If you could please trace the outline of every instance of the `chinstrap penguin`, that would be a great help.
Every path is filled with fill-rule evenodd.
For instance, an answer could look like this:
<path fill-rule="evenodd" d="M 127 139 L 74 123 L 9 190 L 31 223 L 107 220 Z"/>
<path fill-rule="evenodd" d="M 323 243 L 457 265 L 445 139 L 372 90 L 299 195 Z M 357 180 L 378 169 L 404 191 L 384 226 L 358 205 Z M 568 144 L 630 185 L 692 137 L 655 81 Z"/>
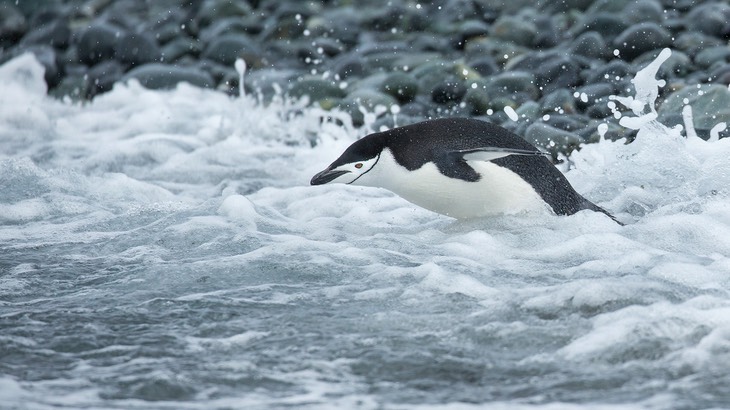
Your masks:
<path fill-rule="evenodd" d="M 339 158 L 312 178 L 311 185 L 320 185 L 335 182 L 385 188 L 413 203 L 429 210 L 452 217 L 462 219 L 549 209 L 559 215 L 569 215 L 585 209 L 603 213 L 619 223 L 611 214 L 578 194 L 559 170 L 534 146 L 517 135 L 499 126 L 478 120 L 465 118 L 446 118 L 427 121 L 368 135 L 350 145 Z"/>

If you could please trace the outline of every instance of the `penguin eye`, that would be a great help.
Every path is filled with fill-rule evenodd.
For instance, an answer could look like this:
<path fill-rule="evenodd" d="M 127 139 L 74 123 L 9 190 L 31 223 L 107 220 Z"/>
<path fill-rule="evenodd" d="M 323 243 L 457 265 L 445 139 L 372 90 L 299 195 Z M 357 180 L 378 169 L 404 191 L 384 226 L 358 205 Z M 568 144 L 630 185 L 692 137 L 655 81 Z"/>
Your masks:
<path fill-rule="evenodd" d="M 355 168 L 359 169 L 363 167 L 363 163 L 358 163 L 354 165 L 355 167 Z"/>

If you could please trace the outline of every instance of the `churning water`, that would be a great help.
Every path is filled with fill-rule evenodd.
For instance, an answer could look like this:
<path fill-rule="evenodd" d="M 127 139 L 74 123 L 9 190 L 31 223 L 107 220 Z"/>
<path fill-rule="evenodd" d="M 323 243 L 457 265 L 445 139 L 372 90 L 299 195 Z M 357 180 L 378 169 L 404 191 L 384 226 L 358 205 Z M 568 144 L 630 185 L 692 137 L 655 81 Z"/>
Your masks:
<path fill-rule="evenodd" d="M 571 216 L 515 215 L 461 223 L 418 208 L 384 190 L 339 185 L 310 187 L 307 181 L 365 131 L 348 126 L 348 117 L 322 122 L 325 112 L 280 99 L 264 107 L 253 97 L 233 99 L 216 92 L 183 86 L 168 92 L 146 90 L 135 84 L 121 85 L 84 106 L 46 98 L 41 67 L 27 56 L 0 66 L 0 407 L 7 409 L 107 408 L 202 409 L 225 408 L 265 409 L 688 408 L 730 407 L 730 139 L 704 141 L 661 126 L 651 113 L 657 85 L 651 67 L 638 76 L 636 100 L 620 98 L 612 103 L 635 110 L 621 124 L 641 129 L 634 143 L 602 141 L 573 154 L 566 174 L 578 191 L 628 222 L 623 228 L 599 213 L 584 212 Z"/>

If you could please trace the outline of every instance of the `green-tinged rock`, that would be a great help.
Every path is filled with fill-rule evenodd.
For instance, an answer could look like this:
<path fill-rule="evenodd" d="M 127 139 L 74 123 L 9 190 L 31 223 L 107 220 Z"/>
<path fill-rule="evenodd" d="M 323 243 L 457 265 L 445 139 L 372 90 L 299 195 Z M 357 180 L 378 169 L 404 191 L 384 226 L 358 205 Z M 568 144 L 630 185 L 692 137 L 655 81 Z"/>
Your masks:
<path fill-rule="evenodd" d="M 301 98 L 307 96 L 311 102 L 316 102 L 334 98 L 342 98 L 346 96 L 346 91 L 341 88 L 337 83 L 331 80 L 318 77 L 305 77 L 303 78 L 291 83 L 288 89 L 287 94 L 292 97 L 297 98 Z"/>
<path fill-rule="evenodd" d="M 552 92 L 541 99 L 541 114 L 569 113 L 568 114 L 576 112 L 575 98 L 571 92 L 566 89 L 559 89 Z"/>
<path fill-rule="evenodd" d="M 525 94 L 532 100 L 536 100 L 539 96 L 539 91 L 535 83 L 535 76 L 530 73 L 522 71 L 510 71 L 492 77 L 486 80 L 484 88 L 490 98 L 495 99 L 505 97 L 513 97 L 517 94 Z"/>
<path fill-rule="evenodd" d="M 397 99 L 399 103 L 403 104 L 412 101 L 416 96 L 418 92 L 418 82 L 411 75 L 401 72 L 389 74 L 382 83 L 380 87 L 381 91 Z"/>
<path fill-rule="evenodd" d="M 463 99 L 463 101 L 471 115 L 485 115 L 490 107 L 490 99 L 486 91 L 482 88 L 472 88 L 470 87 L 467 91 Z"/>
<path fill-rule="evenodd" d="M 519 45 L 524 46 L 531 46 L 538 33 L 537 27 L 529 20 L 515 16 L 506 15 L 497 19 L 492 27 L 491 34 L 493 37 Z"/>
<path fill-rule="evenodd" d="M 679 124 L 684 124 L 682 113 L 684 105 L 690 105 L 692 109 L 694 126 L 698 135 L 704 138 L 709 137 L 709 131 L 720 122 L 730 123 L 730 90 L 726 86 L 714 84 L 706 84 L 699 86 L 689 86 L 668 96 L 658 109 L 658 121 L 670 127 Z"/>
<path fill-rule="evenodd" d="M 570 152 L 579 146 L 583 141 L 579 136 L 573 133 L 559 129 L 543 123 L 534 123 L 528 127 L 525 133 L 525 139 L 535 145 L 544 149 L 553 154 Z"/>
<path fill-rule="evenodd" d="M 398 104 L 397 100 L 393 97 L 387 94 L 375 90 L 367 89 L 360 89 L 348 95 L 338 103 L 335 107 L 350 114 L 354 125 L 359 126 L 364 124 L 364 116 L 362 109 L 368 112 L 388 112 L 391 107 Z"/>
<path fill-rule="evenodd" d="M 695 64 L 700 67 L 706 69 L 720 62 L 730 62 L 730 47 L 726 46 L 713 46 L 698 52 L 694 59 Z"/>
<path fill-rule="evenodd" d="M 199 87 L 211 88 L 215 86 L 212 76 L 206 72 L 195 68 L 189 68 L 166 65 L 158 63 L 150 63 L 136 68 L 128 72 L 122 79 L 124 81 L 131 79 L 137 79 L 144 87 L 152 89 L 165 89 L 174 88 L 179 82 L 186 82 Z"/>
<path fill-rule="evenodd" d="M 515 110 L 520 120 L 524 120 L 535 121 L 540 115 L 540 104 L 534 101 L 528 101 L 520 106 Z"/>
<path fill-rule="evenodd" d="M 635 24 L 625 30 L 614 39 L 614 46 L 619 50 L 621 58 L 632 60 L 645 52 L 657 49 L 661 49 L 672 45 L 672 35 L 668 31 L 657 24 L 652 22 Z"/>

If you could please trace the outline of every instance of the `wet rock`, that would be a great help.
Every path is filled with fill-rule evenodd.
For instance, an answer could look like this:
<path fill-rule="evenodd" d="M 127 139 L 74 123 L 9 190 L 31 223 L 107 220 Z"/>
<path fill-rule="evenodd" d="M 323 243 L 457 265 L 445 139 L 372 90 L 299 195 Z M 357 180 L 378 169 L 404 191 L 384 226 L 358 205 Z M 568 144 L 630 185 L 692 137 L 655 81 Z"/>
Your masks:
<path fill-rule="evenodd" d="M 523 56 L 508 66 L 512 69 L 533 72 L 535 76 L 535 85 L 541 90 L 543 94 L 549 93 L 557 89 L 574 87 L 581 84 L 582 80 L 580 76 L 581 68 L 575 59 L 569 58 L 561 54 L 551 53 L 537 53 Z"/>
<path fill-rule="evenodd" d="M 726 85 L 730 84 L 730 64 L 722 64 L 715 69 L 711 72 L 708 78 L 710 82 L 720 84 Z"/>
<path fill-rule="evenodd" d="M 91 98 L 94 96 L 111 90 L 116 82 L 122 79 L 124 72 L 122 65 L 116 61 L 112 60 L 108 61 L 102 62 L 93 67 L 88 71 L 85 88 L 85 98 Z"/>
<path fill-rule="evenodd" d="M 539 96 L 539 91 L 535 83 L 535 76 L 531 73 L 520 71 L 511 71 L 489 78 L 484 85 L 484 89 L 490 99 L 494 100 L 503 97 L 511 98 L 519 100 L 515 97 L 519 94 L 526 95 L 528 100 L 536 100 Z"/>
<path fill-rule="evenodd" d="M 150 36 L 143 34 L 138 34 L 128 33 L 120 37 L 115 48 L 115 58 L 121 62 L 133 66 L 140 65 L 156 61 L 160 61 L 162 54 L 160 49 L 155 41 Z"/>
<path fill-rule="evenodd" d="M 576 105 L 579 109 L 584 110 L 591 106 L 598 104 L 606 105 L 608 101 L 608 96 L 615 94 L 614 88 L 611 84 L 605 83 L 595 83 L 591 84 L 585 85 L 576 89 L 578 96 L 576 100 Z"/>
<path fill-rule="evenodd" d="M 225 18 L 237 16 L 246 16 L 252 13 L 254 11 L 247 2 L 224 0 L 204 0 L 200 6 L 196 15 L 196 22 L 202 27 L 206 27 L 214 22 Z"/>
<path fill-rule="evenodd" d="M 689 86 L 668 96 L 658 109 L 658 120 L 668 126 L 684 123 L 682 117 L 682 110 L 685 105 L 690 105 L 692 109 L 695 128 L 698 134 L 708 138 L 710 129 L 720 122 L 730 123 L 730 90 L 725 86 L 717 84 L 704 84 L 697 86 Z"/>
<path fill-rule="evenodd" d="M 571 44 L 569 49 L 570 53 L 596 59 L 606 59 L 610 57 L 612 53 L 602 35 L 595 31 L 588 31 L 577 37 Z"/>
<path fill-rule="evenodd" d="M 650 22 L 661 23 L 665 18 L 664 7 L 656 0 L 641 0 L 629 2 L 621 12 L 622 15 L 626 17 L 631 24 L 646 22 Z"/>
<path fill-rule="evenodd" d="M 730 62 L 730 47 L 726 46 L 713 46 L 705 49 L 699 52 L 694 58 L 695 64 L 705 69 L 710 68 L 715 65 L 724 65 L 725 63 Z"/>
<path fill-rule="evenodd" d="M 574 35 L 589 31 L 598 32 L 602 36 L 609 41 L 627 29 L 629 25 L 625 20 L 618 15 L 612 13 L 601 12 L 597 13 L 586 14 L 583 18 L 571 31 Z"/>
<path fill-rule="evenodd" d="M 661 49 L 672 45 L 672 37 L 669 32 L 655 23 L 649 22 L 634 25 L 628 28 L 615 38 L 613 45 L 619 50 L 621 58 L 631 60 L 646 52 L 657 49 Z"/>
<path fill-rule="evenodd" d="M 432 101 L 438 104 L 459 103 L 466 93 L 467 89 L 463 82 L 456 78 L 450 78 L 452 79 L 447 79 L 435 85 L 432 90 L 431 95 Z"/>
<path fill-rule="evenodd" d="M 569 152 L 578 147 L 583 142 L 580 137 L 573 133 L 556 128 L 544 123 L 535 123 L 527 127 L 524 138 L 538 147 L 542 148 L 555 155 L 559 152 Z"/>
<path fill-rule="evenodd" d="M 399 103 L 403 104 L 414 100 L 418 92 L 418 82 L 411 76 L 405 73 L 400 72 L 388 75 L 382 83 L 380 87 L 381 91 L 392 96 L 397 99 Z"/>
<path fill-rule="evenodd" d="M 241 58 L 244 54 L 258 54 L 258 47 L 250 37 L 242 34 L 229 34 L 219 37 L 208 44 L 201 57 L 226 65 L 233 65 L 237 58 Z M 255 60 L 261 60 L 260 57 L 253 57 L 252 61 L 246 60 L 250 67 Z"/>
<path fill-rule="evenodd" d="M 160 52 L 160 61 L 162 62 L 171 63 L 176 61 L 185 56 L 189 56 L 195 58 L 201 54 L 202 50 L 200 41 L 187 37 L 180 37 L 170 42 L 163 46 Z"/>
<path fill-rule="evenodd" d="M 493 37 L 519 45 L 524 46 L 532 46 L 534 40 L 538 33 L 537 27 L 531 22 L 516 16 L 505 15 L 499 18 L 493 25 L 491 29 L 491 34 Z"/>
<path fill-rule="evenodd" d="M 199 87 L 208 88 L 213 88 L 215 83 L 211 75 L 200 69 L 189 67 L 182 67 L 167 65 L 159 63 L 150 63 L 133 69 L 126 74 L 121 81 L 126 81 L 130 79 L 137 79 L 144 87 L 152 89 L 168 89 L 176 87 L 178 83 L 185 82 Z"/>
<path fill-rule="evenodd" d="M 338 84 L 330 80 L 324 79 L 320 77 L 311 76 L 305 77 L 294 82 L 288 87 L 287 94 L 295 98 L 301 98 L 306 96 L 313 102 L 321 102 L 330 99 L 340 99 L 346 96 L 346 91 Z"/>
<path fill-rule="evenodd" d="M 487 77 L 499 72 L 500 69 L 494 59 L 490 56 L 483 56 L 473 60 L 468 65 L 475 70 L 478 74 L 484 77 Z"/>
<path fill-rule="evenodd" d="M 87 65 L 92 66 L 102 61 L 108 60 L 114 58 L 117 38 L 124 34 L 122 30 L 105 23 L 97 23 L 82 31 L 80 36 L 77 48 L 78 57 L 81 62 Z"/>
<path fill-rule="evenodd" d="M 693 57 L 700 52 L 708 48 L 719 46 L 727 46 L 721 40 L 698 32 L 681 32 L 673 42 L 673 47 L 686 53 L 688 56 Z"/>
<path fill-rule="evenodd" d="M 541 98 L 541 109 L 543 114 L 553 114 L 557 113 L 561 114 L 566 113 L 576 113 L 575 99 L 572 93 L 566 89 L 558 89 Z"/>
<path fill-rule="evenodd" d="M 14 43 L 21 39 L 26 32 L 28 27 L 25 17 L 13 3 L 9 2 L 0 3 L 0 47 Z"/>
<path fill-rule="evenodd" d="M 591 83 L 605 82 L 614 85 L 633 76 L 635 72 L 634 68 L 624 61 L 620 60 L 614 60 L 596 69 L 589 69 L 585 71 L 586 82 Z"/>
<path fill-rule="evenodd" d="M 730 38 L 730 6 L 724 2 L 706 2 L 695 7 L 689 12 L 686 19 L 688 28 L 693 31 L 700 32 L 710 36 L 727 39 Z"/>
<path fill-rule="evenodd" d="M 71 35 L 71 31 L 68 25 L 68 21 L 62 18 L 44 24 L 39 27 L 31 29 L 28 32 L 21 41 L 21 45 L 47 45 L 58 48 L 64 48 L 68 47 Z"/>
<path fill-rule="evenodd" d="M 353 120 L 353 124 L 359 126 L 364 124 L 365 118 L 363 111 L 374 113 L 377 116 L 390 111 L 389 110 L 392 106 L 397 104 L 397 100 L 389 95 L 374 90 L 360 89 L 349 95 L 335 106 L 339 109 L 350 114 Z"/>
<path fill-rule="evenodd" d="M 459 49 L 463 49 L 468 41 L 475 38 L 486 36 L 490 30 L 487 24 L 480 20 L 468 20 L 459 25 L 456 36 L 455 48 Z"/>
<path fill-rule="evenodd" d="M 478 87 L 476 88 L 469 88 L 464 96 L 463 100 L 468 110 L 471 115 L 485 115 L 491 107 L 489 95 L 487 93 L 482 87 Z"/>

